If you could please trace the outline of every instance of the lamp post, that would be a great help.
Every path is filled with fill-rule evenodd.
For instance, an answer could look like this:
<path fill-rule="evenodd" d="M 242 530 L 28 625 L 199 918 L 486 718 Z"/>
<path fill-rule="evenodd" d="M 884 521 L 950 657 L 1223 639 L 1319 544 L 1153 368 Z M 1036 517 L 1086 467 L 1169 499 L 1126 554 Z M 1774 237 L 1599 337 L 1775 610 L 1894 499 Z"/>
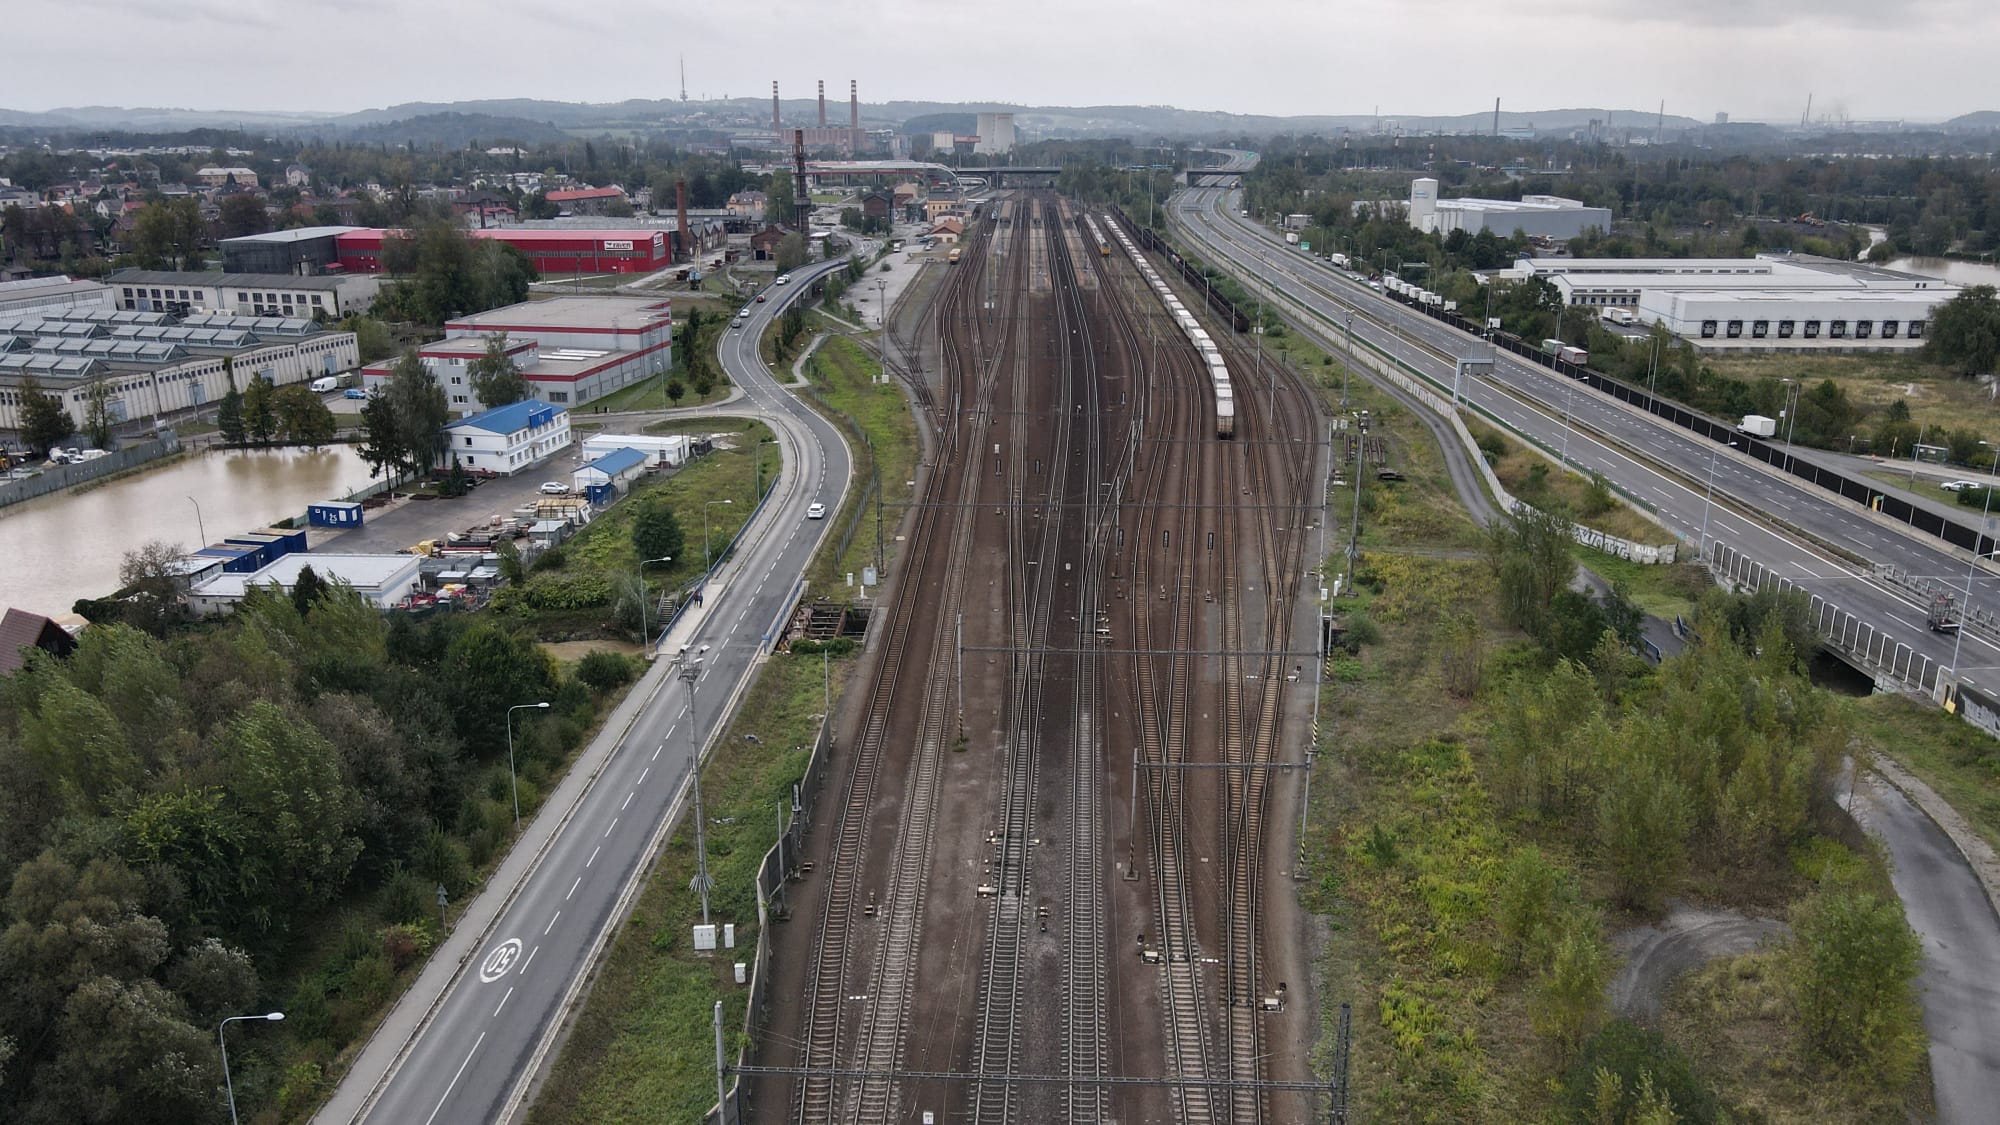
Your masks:
<path fill-rule="evenodd" d="M 717 504 L 729 505 L 734 503 L 732 499 L 723 499 L 704 502 L 703 510 L 704 520 L 704 553 L 705 567 L 704 574 L 708 575 L 712 570 L 712 563 L 710 553 L 709 522 L 708 509 Z"/>
<path fill-rule="evenodd" d="M 511 720 L 513 712 L 522 709 L 548 709 L 551 705 L 545 701 L 512 706 L 507 711 L 506 720 L 508 753 L 514 820 L 517 831 L 520 823 L 520 813 L 518 795 L 518 785 L 511 730 Z"/>
<path fill-rule="evenodd" d="M 197 515 L 198 528 L 198 532 L 202 545 L 206 546 L 205 528 L 201 510 L 198 501 L 190 495 L 186 497 L 194 507 Z"/>
<path fill-rule="evenodd" d="M 232 1125 L 236 1125 L 239 1121 L 233 1097 L 233 1082 L 230 1074 L 227 1053 L 225 1031 L 228 1024 L 232 1022 L 259 1020 L 274 1022 L 282 1021 L 285 1017 L 283 1012 L 276 1011 L 264 1014 L 242 1015 L 224 1018 L 218 1025 L 218 1041 L 225 1078 L 225 1084 Z"/>
<path fill-rule="evenodd" d="M 1705 550 L 1710 510 L 1712 506 L 1713 487 L 1719 448 L 1711 448 L 1711 464 L 1708 479 L 1703 519 L 1698 549 L 1698 556 L 1705 556 Z M 1733 441 L 1728 443 L 1728 448 L 1738 448 L 1737 443 Z"/>
<path fill-rule="evenodd" d="M 695 690 L 701 671 L 701 657 L 692 655 L 683 661 L 678 674 L 688 687 L 688 723 L 694 810 L 697 873 L 692 886 L 700 896 L 702 905 L 702 925 L 710 924 L 709 891 L 712 885 L 706 865 L 705 832 L 701 781 L 700 740 L 696 732 Z"/>
<path fill-rule="evenodd" d="M 1786 413 L 1787 426 L 1785 467 L 1787 472 L 1791 471 L 1792 452 L 1797 410 L 1803 387 L 1802 383 L 1787 377 L 1780 381 L 1787 385 L 1788 398 L 1787 396 L 1788 407 Z"/>
<path fill-rule="evenodd" d="M 644 567 L 650 564 L 672 562 L 672 556 L 663 556 L 657 558 L 642 560 L 638 565 L 637 577 L 642 629 L 642 654 L 651 652 L 651 638 L 646 609 L 648 599 L 644 581 Z"/>
<path fill-rule="evenodd" d="M 1981 545 L 1990 517 L 1993 488 L 1993 483 L 1990 479 L 1985 489 L 1985 499 L 1980 526 L 1976 531 L 1967 573 L 1965 599 L 1959 615 L 1958 627 L 1955 632 L 1951 673 L 1956 676 L 1966 619 L 1969 615 L 1973 579 L 1978 561 L 1982 556 Z M 1979 444 L 1995 448 L 1994 461 L 1990 476 L 2000 476 L 2000 445 L 1982 440 Z"/>

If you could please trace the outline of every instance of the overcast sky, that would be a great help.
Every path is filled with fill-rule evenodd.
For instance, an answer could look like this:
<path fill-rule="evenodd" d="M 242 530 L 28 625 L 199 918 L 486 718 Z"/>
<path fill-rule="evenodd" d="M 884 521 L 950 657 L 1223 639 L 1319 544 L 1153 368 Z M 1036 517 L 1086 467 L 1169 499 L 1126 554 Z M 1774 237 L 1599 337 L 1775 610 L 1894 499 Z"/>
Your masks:
<path fill-rule="evenodd" d="M 849 77 L 860 80 L 863 101 L 913 99 L 1055 105 L 1135 103 L 1265 114 L 1347 113 L 1440 114 L 1488 111 L 1497 95 L 1508 109 L 1657 108 L 1706 120 L 1720 110 L 1737 119 L 1797 120 L 1811 92 L 1815 112 L 1842 110 L 1853 119 L 1936 119 L 2000 106 L 2000 73 L 1991 60 L 2000 36 L 2000 4 L 1990 0 L 1361 0 L 1014 0 L 992 5 L 903 0 L 563 3 L 550 0 L 73 0 L 69 4 L 9 2 L 0 107 L 31 110 L 83 104 L 344 112 L 405 102 L 527 97 L 596 102 L 679 95 L 678 56 L 685 52 L 692 95 L 766 96 L 775 77 L 788 97 L 810 97 L 817 78 L 844 100 Z"/>

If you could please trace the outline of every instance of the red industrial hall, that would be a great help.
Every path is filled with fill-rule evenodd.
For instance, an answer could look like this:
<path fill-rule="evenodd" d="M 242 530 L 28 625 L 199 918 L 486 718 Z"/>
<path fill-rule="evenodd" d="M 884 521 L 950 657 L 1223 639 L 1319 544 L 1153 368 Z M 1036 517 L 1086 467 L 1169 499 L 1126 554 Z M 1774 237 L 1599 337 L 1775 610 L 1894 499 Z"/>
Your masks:
<path fill-rule="evenodd" d="M 672 265 L 667 234 L 663 230 L 547 229 L 494 228 L 466 231 L 471 237 L 497 239 L 519 248 L 542 274 L 603 273 L 650 273 Z M 368 228 L 340 234 L 334 241 L 340 268 L 351 273 L 382 273 L 381 256 L 385 240 L 403 235 L 400 231 Z"/>

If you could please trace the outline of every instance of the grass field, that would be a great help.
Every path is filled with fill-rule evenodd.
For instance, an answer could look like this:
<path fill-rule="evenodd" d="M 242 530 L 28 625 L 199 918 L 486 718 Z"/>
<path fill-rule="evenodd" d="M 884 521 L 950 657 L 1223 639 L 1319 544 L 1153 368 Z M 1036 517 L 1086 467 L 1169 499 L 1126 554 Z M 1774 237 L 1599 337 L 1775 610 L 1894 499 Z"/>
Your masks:
<path fill-rule="evenodd" d="M 1932 788 L 1970 822 L 1975 831 L 1992 846 L 2000 850 L 2000 741 L 1935 707 L 1923 706 L 1896 695 L 1877 695 L 1851 702 L 1853 735 L 1863 748 L 1896 761 Z"/>
<path fill-rule="evenodd" d="M 1566 471 L 1518 439 L 1482 421 L 1472 420 L 1466 424 L 1483 449 L 1500 452 L 1492 463 L 1495 474 L 1514 497 L 1545 511 L 1554 505 L 1566 509 L 1577 523 L 1641 544 L 1662 545 L 1678 542 L 1673 534 L 1635 510 L 1609 489 L 1597 487 L 1591 478 L 1576 470 Z"/>
<path fill-rule="evenodd" d="M 2000 432 L 2000 405 L 1986 386 L 1910 355 L 1807 355 L 1703 356 L 1702 362 L 1718 374 L 1744 381 L 1790 378 L 1814 385 L 1829 379 L 1844 390 L 1852 402 L 1864 411 L 1862 425 L 1872 431 L 1877 416 L 1898 398 L 1908 402 L 1913 423 L 1934 429 L 1975 429 L 1989 436 Z"/>
<path fill-rule="evenodd" d="M 901 552 L 893 537 L 912 497 L 918 449 L 916 427 L 900 385 L 873 382 L 880 374 L 880 364 L 852 340 L 833 336 L 814 352 L 806 367 L 814 398 L 836 415 L 844 415 L 854 455 L 854 476 L 848 499 L 833 515 L 834 546 L 853 520 L 855 530 L 847 548 L 837 559 L 829 550 L 817 557 L 807 576 L 814 590 L 837 597 L 848 573 L 860 575 L 862 567 L 876 562 L 876 506 L 871 502 L 865 511 L 856 508 L 877 472 L 881 481 L 880 528 L 885 563 L 892 565 Z M 867 442 L 856 440 L 865 433 Z"/>

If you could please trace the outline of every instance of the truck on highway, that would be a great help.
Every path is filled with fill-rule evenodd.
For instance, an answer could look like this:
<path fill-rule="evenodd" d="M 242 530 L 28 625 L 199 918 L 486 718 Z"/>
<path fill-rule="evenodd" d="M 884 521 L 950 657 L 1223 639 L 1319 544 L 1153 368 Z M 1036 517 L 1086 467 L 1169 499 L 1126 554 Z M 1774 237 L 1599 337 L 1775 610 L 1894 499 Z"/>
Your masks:
<path fill-rule="evenodd" d="M 1957 632 L 1960 627 L 1956 604 L 1956 595 L 1946 593 L 1934 595 L 1926 617 L 1926 625 L 1931 631 L 1949 635 Z"/>
<path fill-rule="evenodd" d="M 1741 432 L 1755 437 L 1768 438 L 1775 436 L 1776 420 L 1770 417 L 1752 414 L 1743 417 L 1737 428 Z"/>
<path fill-rule="evenodd" d="M 1566 362 L 1580 366 L 1588 363 L 1589 354 L 1585 348 L 1571 346 L 1562 346 L 1558 352 L 1559 358 Z"/>

